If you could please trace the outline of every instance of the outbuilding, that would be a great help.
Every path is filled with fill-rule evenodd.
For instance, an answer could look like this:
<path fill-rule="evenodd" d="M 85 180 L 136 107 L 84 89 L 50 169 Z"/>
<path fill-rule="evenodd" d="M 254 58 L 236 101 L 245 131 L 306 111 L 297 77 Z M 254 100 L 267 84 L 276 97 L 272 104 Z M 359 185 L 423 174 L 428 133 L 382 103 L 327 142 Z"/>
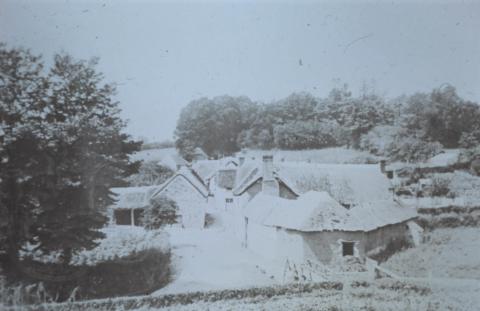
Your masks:
<path fill-rule="evenodd" d="M 246 207 L 244 215 L 245 225 L 244 245 L 265 257 L 277 260 L 289 259 L 300 262 L 308 260 L 329 264 L 347 256 L 363 258 L 370 252 L 375 252 L 384 248 L 394 240 L 405 240 L 410 239 L 409 223 L 417 217 L 416 210 L 401 206 L 392 200 L 382 200 L 359 204 L 351 208 L 345 207 L 326 192 L 310 191 L 300 196 L 297 200 L 290 200 L 275 196 L 260 194 L 251 200 Z"/>
<path fill-rule="evenodd" d="M 142 219 L 144 209 L 149 206 L 151 197 L 154 192 L 158 191 L 159 187 L 157 186 L 147 186 L 143 187 L 119 187 L 110 189 L 114 196 L 115 202 L 109 207 L 108 211 L 111 224 L 121 225 L 142 226 L 141 218 Z"/>

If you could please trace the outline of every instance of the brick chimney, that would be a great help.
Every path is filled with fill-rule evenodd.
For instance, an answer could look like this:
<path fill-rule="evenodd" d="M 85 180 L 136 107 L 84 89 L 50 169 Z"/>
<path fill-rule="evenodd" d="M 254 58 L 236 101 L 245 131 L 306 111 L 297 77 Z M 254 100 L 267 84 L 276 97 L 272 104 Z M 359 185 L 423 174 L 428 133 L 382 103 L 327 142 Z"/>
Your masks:
<path fill-rule="evenodd" d="M 262 193 L 277 196 L 279 196 L 279 185 L 277 181 L 274 176 L 273 155 L 264 155 L 262 159 Z"/>
<path fill-rule="evenodd" d="M 239 159 L 239 166 L 242 166 L 244 164 L 245 160 L 245 156 L 241 155 L 240 155 L 238 159 Z"/>

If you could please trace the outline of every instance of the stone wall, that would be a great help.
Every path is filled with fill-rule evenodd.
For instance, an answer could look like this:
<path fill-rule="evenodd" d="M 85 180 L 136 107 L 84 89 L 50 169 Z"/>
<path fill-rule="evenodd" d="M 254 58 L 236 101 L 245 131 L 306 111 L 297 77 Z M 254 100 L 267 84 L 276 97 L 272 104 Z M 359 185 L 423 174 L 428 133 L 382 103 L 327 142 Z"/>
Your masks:
<path fill-rule="evenodd" d="M 328 232 L 309 232 L 296 233 L 302 235 L 305 244 L 304 249 L 304 259 L 318 260 L 326 265 L 342 257 L 342 241 L 348 241 L 355 242 L 354 255 L 363 259 L 367 252 L 379 247 L 385 247 L 391 240 L 396 239 L 409 238 L 407 222 L 385 226 L 369 232 L 356 231 L 354 232 L 334 231 Z"/>

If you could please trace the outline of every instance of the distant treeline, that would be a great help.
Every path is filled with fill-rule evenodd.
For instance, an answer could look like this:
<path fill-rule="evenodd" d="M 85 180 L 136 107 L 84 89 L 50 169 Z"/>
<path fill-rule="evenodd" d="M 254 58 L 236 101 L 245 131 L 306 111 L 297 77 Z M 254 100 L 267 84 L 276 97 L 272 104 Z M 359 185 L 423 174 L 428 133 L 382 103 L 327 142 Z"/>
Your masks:
<path fill-rule="evenodd" d="M 143 142 L 141 148 L 141 150 L 160 149 L 168 148 L 172 148 L 175 147 L 175 142 L 168 140 L 163 140 L 165 141 L 155 142 Z"/>
<path fill-rule="evenodd" d="M 192 101 L 182 110 L 175 132 L 177 147 L 187 159 L 191 156 L 195 147 L 200 147 L 209 155 L 214 157 L 233 153 L 243 148 L 269 149 L 273 148 L 288 149 L 307 149 L 342 146 L 366 150 L 376 154 L 409 161 L 420 160 L 437 152 L 441 148 L 470 147 L 480 144 L 480 106 L 476 103 L 465 100 L 459 97 L 454 87 L 447 85 L 438 88 L 429 93 L 419 93 L 388 100 L 372 91 L 363 91 L 361 95 L 354 97 L 346 85 L 332 89 L 327 97 L 319 98 L 307 93 L 294 93 L 283 99 L 266 104 L 254 102 L 247 97 L 232 97 L 227 95 L 213 98 L 202 98 Z"/>

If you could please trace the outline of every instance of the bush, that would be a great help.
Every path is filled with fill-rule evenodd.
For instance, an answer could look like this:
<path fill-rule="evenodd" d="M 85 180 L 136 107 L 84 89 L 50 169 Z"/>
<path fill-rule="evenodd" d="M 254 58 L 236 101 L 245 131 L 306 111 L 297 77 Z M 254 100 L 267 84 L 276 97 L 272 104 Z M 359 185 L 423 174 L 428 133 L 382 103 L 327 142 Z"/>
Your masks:
<path fill-rule="evenodd" d="M 147 162 L 143 162 L 140 167 L 138 173 L 132 175 L 127 178 L 127 180 L 131 186 L 146 186 L 159 185 L 163 183 L 174 174 L 173 170 L 166 166 L 160 165 L 159 166 L 158 161 L 149 161 Z"/>
<path fill-rule="evenodd" d="M 61 302 L 73 297 L 75 300 L 113 297 L 131 295 L 148 294 L 166 285 L 170 280 L 170 266 L 171 254 L 157 249 L 148 249 L 123 258 L 106 261 L 93 266 L 67 266 L 58 264 L 42 263 L 25 260 L 15 265 L 4 258 L 2 264 L 9 280 L 12 291 L 8 292 L 10 299 L 16 290 L 23 289 L 23 299 L 15 298 L 24 303 L 37 303 L 41 301 L 52 301 Z M 4 301 L 10 303 L 15 302 L 11 299 Z M 42 288 L 41 295 L 36 295 Z M 33 290 L 26 291 L 27 287 Z M 23 286 L 18 284 L 19 280 Z"/>
<path fill-rule="evenodd" d="M 427 142 L 415 136 L 404 133 L 399 133 L 401 134 L 396 135 L 393 141 L 387 146 L 386 150 L 386 154 L 390 159 L 394 161 L 415 162 L 424 161 L 440 153 L 440 152 L 443 147 L 440 143 L 436 142 Z"/>
<path fill-rule="evenodd" d="M 360 149 L 365 150 L 373 154 L 378 155 L 384 155 L 387 148 L 394 140 L 395 136 L 400 129 L 399 127 L 393 126 L 376 126 L 366 134 L 362 135 L 360 141 Z"/>
<path fill-rule="evenodd" d="M 450 183 L 451 181 L 449 179 L 440 177 L 441 176 L 437 176 L 433 178 L 432 177 L 432 182 L 430 191 L 430 195 L 434 197 L 436 196 L 439 197 L 447 196 L 450 192 Z"/>
<path fill-rule="evenodd" d="M 150 203 L 150 206 L 145 209 L 143 216 L 142 222 L 145 228 L 149 230 L 153 230 L 158 229 L 166 225 L 178 223 L 178 206 L 175 201 L 170 199 L 165 196 L 158 196 L 160 197 L 153 198 Z"/>
<path fill-rule="evenodd" d="M 386 246 L 382 249 L 375 253 L 370 255 L 370 258 L 380 263 L 387 261 L 391 256 L 400 251 L 412 247 L 411 243 L 404 238 L 395 238 L 391 240 L 390 240 Z"/>

